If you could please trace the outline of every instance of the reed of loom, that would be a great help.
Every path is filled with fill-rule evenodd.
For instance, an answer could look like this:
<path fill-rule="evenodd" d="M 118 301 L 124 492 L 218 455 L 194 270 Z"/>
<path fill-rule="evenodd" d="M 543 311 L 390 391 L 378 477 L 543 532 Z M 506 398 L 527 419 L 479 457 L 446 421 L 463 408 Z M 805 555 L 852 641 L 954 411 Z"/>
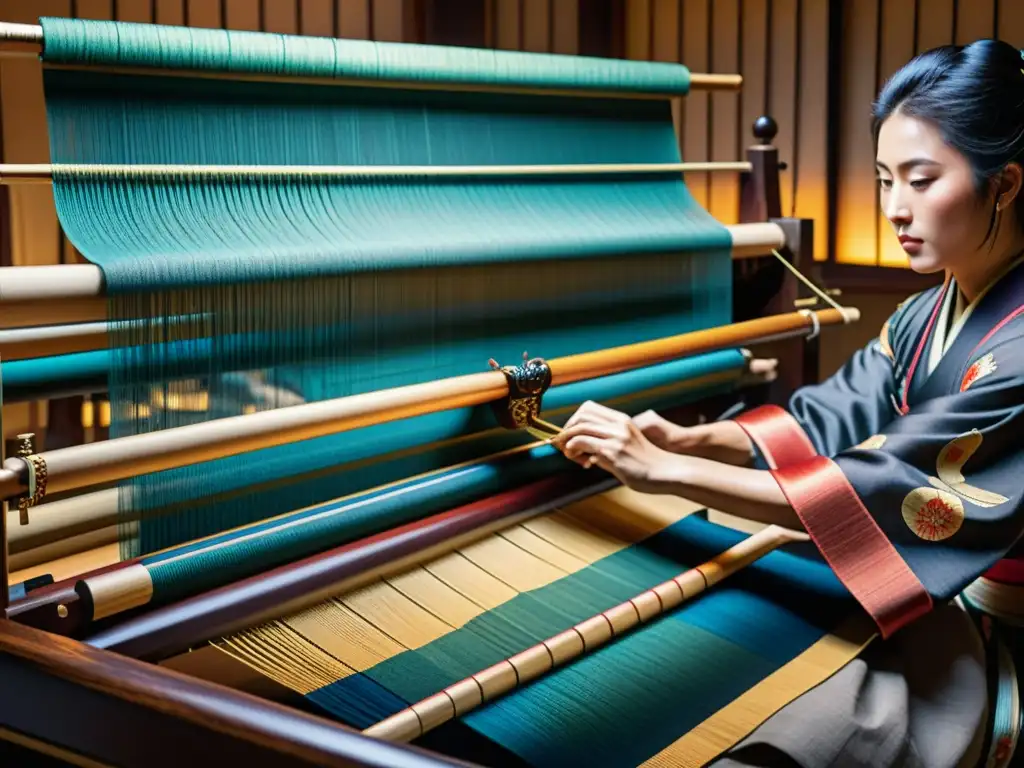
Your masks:
<path fill-rule="evenodd" d="M 0 723 L 19 729 L 30 746 L 38 746 L 39 723 L 91 707 L 93 712 L 106 712 L 121 732 L 149 733 L 153 716 L 178 723 L 178 735 L 158 759 L 190 760 L 197 765 L 221 748 L 256 764 L 272 755 L 273 764 L 436 766 L 456 764 L 448 759 L 368 740 L 326 721 L 163 669 L 133 662 L 127 655 L 156 659 L 193 644 L 353 586 L 522 519 L 608 487 L 608 480 L 592 475 L 585 480 L 556 477 L 319 555 L 119 624 L 84 645 L 8 621 L 0 621 L 0 676 L 14 685 L 49 685 L 48 710 L 42 714 L 11 700 L 0 704 Z M 136 472 L 253 448 L 465 404 L 493 402 L 507 395 L 507 383 L 499 373 L 481 374 L 289 409 L 289 414 L 260 414 L 218 425 L 212 422 L 191 431 L 116 440 L 87 452 L 82 446 L 32 455 L 46 463 L 48 493 Z M 777 315 L 655 342 L 550 360 L 554 383 L 576 381 L 735 344 L 763 344 L 816 336 L 821 327 L 856 320 L 857 311 L 846 308 L 796 313 L 786 297 Z M 762 229 L 743 244 L 744 227 L 734 230 L 734 252 L 754 268 L 741 270 L 749 277 L 780 262 L 750 257 L 784 246 L 791 255 L 807 257 L 810 240 L 793 236 L 808 232 L 807 222 L 778 221 L 777 151 L 769 145 L 774 126 L 763 121 L 757 129 L 762 145 L 748 153 L 749 163 L 677 165 L 657 172 L 722 171 L 743 173 L 744 220 Z M 57 322 L 101 319 L 103 285 L 98 269 L 84 266 L 31 276 L 30 293 L 44 284 L 56 306 L 37 294 L 19 306 L 47 306 L 69 312 Z M 141 764 L 128 746 L 48 726 L 47 740 L 124 765 Z M 54 343 L 51 349 L 95 349 L 107 327 L 55 328 L 13 340 L 11 344 Z M 13 457 L 0 472 L 1 496 L 24 493 L 27 462 Z M 41 45 L 41 29 L 30 25 L 0 25 L 0 39 Z M 737 88 L 739 77 L 693 75 L 694 88 Z M 7 183 L 47 182 L 48 168 L 16 168 Z M 176 440 L 204 435 L 210 440 L 194 456 Z M 744 562 L 769 550 L 757 547 Z M 697 571 L 672 583 L 691 582 Z M 783 270 L 783 282 L 793 279 Z"/>

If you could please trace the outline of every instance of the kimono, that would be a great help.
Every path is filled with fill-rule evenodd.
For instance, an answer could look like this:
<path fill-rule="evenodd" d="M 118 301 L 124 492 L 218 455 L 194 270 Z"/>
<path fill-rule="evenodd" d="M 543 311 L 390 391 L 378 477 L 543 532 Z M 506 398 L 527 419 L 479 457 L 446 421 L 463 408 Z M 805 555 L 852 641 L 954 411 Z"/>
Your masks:
<path fill-rule="evenodd" d="M 771 472 L 825 561 L 875 623 L 881 641 L 826 682 L 790 704 L 714 763 L 719 768 L 754 765 L 921 766 L 1006 765 L 1015 748 L 1019 717 L 993 736 L 993 668 L 1015 678 L 1012 666 L 994 664 L 989 624 L 972 620 L 961 594 L 975 583 L 1024 583 L 1024 549 L 1019 544 L 1024 526 L 1024 259 L 1017 259 L 967 307 L 954 280 L 907 299 L 885 323 L 878 336 L 825 382 L 796 391 L 786 408 L 761 406 L 734 418 L 754 442 L 759 464 Z"/>

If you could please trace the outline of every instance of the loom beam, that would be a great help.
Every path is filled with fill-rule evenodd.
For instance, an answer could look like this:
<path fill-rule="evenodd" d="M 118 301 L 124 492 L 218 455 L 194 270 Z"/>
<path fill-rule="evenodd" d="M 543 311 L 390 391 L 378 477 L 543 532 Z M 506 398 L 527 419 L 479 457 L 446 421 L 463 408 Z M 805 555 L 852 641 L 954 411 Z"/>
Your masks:
<path fill-rule="evenodd" d="M 55 493 L 124 479 L 140 473 L 156 472 L 409 417 L 485 404 L 508 395 L 507 381 L 499 371 L 489 371 L 247 415 L 220 419 L 154 433 L 133 435 L 86 446 L 74 446 L 41 454 L 47 468 L 49 492 Z M 550 360 L 553 385 L 565 384 L 627 371 L 687 356 L 801 336 L 825 326 L 855 322 L 860 318 L 856 308 L 788 313 L 611 349 L 578 354 Z M 0 500 L 17 499 L 29 489 L 27 460 L 11 457 L 0 471 Z"/>
<path fill-rule="evenodd" d="M 19 336 L 0 336 L 0 352 L 5 360 L 25 359 L 21 356 L 30 357 L 105 348 L 105 339 L 100 339 L 99 326 L 60 329 L 65 324 L 105 322 L 107 315 L 103 274 L 99 267 L 87 264 L 7 267 L 0 270 L 0 305 L 4 310 L 0 315 L 0 330 L 19 329 Z M 786 234 L 782 224 L 775 222 L 754 222 L 726 226 L 732 240 L 731 254 L 734 261 L 761 258 L 772 249 L 784 249 L 787 243 Z M 48 330 L 35 337 L 22 328 L 47 325 Z M 60 347 L 61 336 L 76 336 L 76 342 Z M 36 352 L 28 351 L 32 339 L 38 339 L 40 346 Z"/>
<path fill-rule="evenodd" d="M 41 48 L 45 45 L 45 41 L 42 27 L 38 25 L 0 22 L 0 43 L 14 43 L 27 44 Z M 736 91 L 742 89 L 743 79 L 741 74 L 703 73 L 690 73 L 690 89 L 695 90 L 724 91 Z"/>
<path fill-rule="evenodd" d="M 182 765 L 204 766 L 228 757 L 250 767 L 303 768 L 322 766 L 333 768 L 454 768 L 468 764 L 410 747 L 399 747 L 362 736 L 352 730 L 283 705 L 9 621 L 0 621 L 0 678 L 8 688 L 23 694 L 0 696 L 1 737 L 79 765 L 100 765 L 91 757 L 104 754 L 104 764 L 156 768 L 177 768 Z M 157 745 L 142 735 L 162 733 Z"/>

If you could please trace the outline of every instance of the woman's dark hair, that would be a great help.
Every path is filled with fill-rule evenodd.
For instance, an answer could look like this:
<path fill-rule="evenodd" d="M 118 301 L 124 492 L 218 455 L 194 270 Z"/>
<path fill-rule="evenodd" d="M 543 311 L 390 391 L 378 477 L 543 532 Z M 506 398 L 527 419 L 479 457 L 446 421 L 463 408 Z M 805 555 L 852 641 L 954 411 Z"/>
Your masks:
<path fill-rule="evenodd" d="M 996 40 L 980 40 L 965 46 L 944 46 L 921 53 L 894 74 L 883 87 L 873 107 L 873 135 L 876 147 L 881 124 L 895 112 L 927 121 L 936 127 L 946 143 L 963 155 L 973 169 L 978 195 L 985 202 L 994 190 L 992 182 L 1007 164 L 1024 161 L 1024 61 L 1020 50 L 1007 43 Z M 1024 227 L 1024 188 L 1014 201 L 1018 225 Z M 989 235 L 995 224 L 996 212 L 993 198 Z"/>

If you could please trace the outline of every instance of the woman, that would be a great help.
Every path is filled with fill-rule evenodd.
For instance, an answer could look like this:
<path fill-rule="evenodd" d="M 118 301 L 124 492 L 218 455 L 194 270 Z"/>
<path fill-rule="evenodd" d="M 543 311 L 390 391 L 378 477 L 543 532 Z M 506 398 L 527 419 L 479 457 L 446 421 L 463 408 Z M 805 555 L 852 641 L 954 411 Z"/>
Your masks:
<path fill-rule="evenodd" d="M 762 407 L 726 422 L 691 428 L 676 426 L 650 412 L 633 419 L 593 402 L 580 407 L 555 442 L 569 459 L 606 470 L 637 491 L 680 495 L 737 517 L 806 530 L 829 565 L 877 625 L 882 640 L 824 684 L 785 707 L 715 765 L 969 766 L 1007 750 L 1007 743 L 991 743 L 984 649 L 979 632 L 954 597 L 1009 555 L 1024 529 L 1024 178 L 1024 62 L 1021 52 L 1002 42 L 981 41 L 965 47 L 943 47 L 917 56 L 885 85 L 875 105 L 873 125 L 881 207 L 918 273 L 944 273 L 944 284 L 906 300 L 882 328 L 878 338 L 857 353 L 829 381 L 798 391 L 786 408 Z"/>

